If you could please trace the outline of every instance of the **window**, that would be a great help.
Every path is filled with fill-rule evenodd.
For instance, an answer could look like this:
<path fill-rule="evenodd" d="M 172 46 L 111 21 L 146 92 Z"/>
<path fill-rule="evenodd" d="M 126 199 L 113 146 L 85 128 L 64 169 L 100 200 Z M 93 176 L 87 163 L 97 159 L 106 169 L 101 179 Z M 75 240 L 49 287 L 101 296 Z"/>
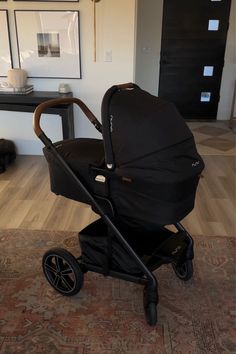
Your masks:
<path fill-rule="evenodd" d="M 213 76 L 214 68 L 214 66 L 204 66 L 203 75 L 204 76 Z"/>
<path fill-rule="evenodd" d="M 201 100 L 200 98 L 201 102 L 210 102 L 211 96 L 211 92 L 201 92 Z"/>
<path fill-rule="evenodd" d="M 218 31 L 219 27 L 219 20 L 211 19 L 213 20 L 209 20 L 208 25 L 208 30 L 211 31 Z"/>

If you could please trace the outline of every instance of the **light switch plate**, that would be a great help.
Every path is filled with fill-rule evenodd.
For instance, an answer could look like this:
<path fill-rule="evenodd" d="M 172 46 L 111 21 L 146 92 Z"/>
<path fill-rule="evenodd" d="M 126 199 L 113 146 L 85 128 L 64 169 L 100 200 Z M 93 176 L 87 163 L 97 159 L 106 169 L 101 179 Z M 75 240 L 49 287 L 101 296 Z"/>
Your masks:
<path fill-rule="evenodd" d="M 112 62 L 112 50 L 106 50 L 105 52 L 105 56 L 104 61 L 107 62 Z"/>

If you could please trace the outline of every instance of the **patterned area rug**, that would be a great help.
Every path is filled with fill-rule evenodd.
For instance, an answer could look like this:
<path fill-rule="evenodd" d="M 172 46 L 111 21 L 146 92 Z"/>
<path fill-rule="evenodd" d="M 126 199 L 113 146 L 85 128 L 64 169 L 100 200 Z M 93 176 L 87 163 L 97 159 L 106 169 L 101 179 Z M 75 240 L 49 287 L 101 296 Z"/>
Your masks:
<path fill-rule="evenodd" d="M 76 233 L 11 230 L 0 231 L 0 245 L 1 249 L 0 264 L 0 354 L 7 354 L 125 354 L 196 354 L 205 353 L 220 354 L 236 352 L 233 340 L 236 336 L 233 332 L 235 316 L 235 261 L 234 257 L 235 239 L 228 237 L 195 237 L 195 273 L 193 279 L 185 283 L 176 278 L 170 266 L 164 266 L 155 272 L 159 285 L 160 303 L 158 307 L 159 318 L 158 325 L 153 328 L 145 324 L 142 303 L 142 286 L 90 273 L 85 274 L 84 286 L 79 294 L 72 298 L 67 298 L 56 293 L 46 282 L 41 269 L 41 259 L 44 252 L 54 246 L 68 248 L 75 256 L 79 255 Z"/>

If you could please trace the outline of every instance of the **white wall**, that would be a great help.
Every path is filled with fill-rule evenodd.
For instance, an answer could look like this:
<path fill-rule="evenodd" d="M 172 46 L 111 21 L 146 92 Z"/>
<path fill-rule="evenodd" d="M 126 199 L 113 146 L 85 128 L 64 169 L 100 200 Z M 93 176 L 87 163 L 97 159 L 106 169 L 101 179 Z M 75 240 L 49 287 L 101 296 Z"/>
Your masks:
<path fill-rule="evenodd" d="M 142 0 L 137 0 L 137 32 L 136 55 L 136 63 L 135 82 L 142 87 L 154 95 L 158 95 L 159 71 L 159 66 L 161 46 L 161 36 L 163 7 L 163 0 L 150 0 L 146 1 Z M 236 78 L 236 0 L 232 0 L 230 19 L 225 56 L 225 64 L 223 72 L 222 79 L 219 104 L 218 109 L 217 120 L 228 120 L 230 116 L 231 107 L 233 95 L 233 89 Z"/>
<path fill-rule="evenodd" d="M 9 0 L 6 2 L 0 2 L 0 9 L 8 9 L 9 13 L 14 67 L 18 67 L 16 40 L 13 9 L 24 9 L 69 10 L 80 10 L 81 63 L 82 67 L 82 79 L 78 80 L 59 79 L 29 79 L 27 82 L 34 85 L 35 90 L 50 91 L 57 91 L 58 85 L 61 82 L 69 83 L 75 96 L 83 100 L 100 120 L 100 106 L 103 95 L 108 88 L 114 84 L 134 81 L 135 13 L 135 0 L 101 0 L 97 5 L 97 62 L 93 62 L 93 2 L 90 0 L 81 0 L 77 3 L 43 2 L 24 2 Z M 15 141 L 19 154 L 41 154 L 41 142 L 33 135 L 31 120 L 32 114 L 28 113 L 8 112 L 0 111 L 0 137 L 11 139 Z M 90 123 L 86 120 L 81 112 L 75 106 L 75 132 L 76 136 L 81 136 L 98 137 L 99 135 Z M 62 139 L 61 126 L 59 117 L 51 115 L 45 115 L 43 127 L 50 137 L 55 140 Z M 105 52 L 112 50 L 112 62 L 105 62 Z"/>
<path fill-rule="evenodd" d="M 218 108 L 218 112 L 217 119 L 221 120 L 225 120 L 230 118 L 233 96 L 234 89 L 234 85 L 236 81 L 236 0 L 232 0 L 231 5 L 231 10 L 229 28 L 228 32 L 226 49 L 225 56 L 225 64 L 224 66 L 222 80 L 220 94 L 220 99 Z"/>
<path fill-rule="evenodd" d="M 135 81 L 138 85 L 149 92 L 154 95 L 158 95 L 159 75 L 160 51 L 161 49 L 162 22 L 163 10 L 163 0 L 147 0 L 149 1 L 137 0 L 137 21 L 136 44 L 136 58 Z"/>

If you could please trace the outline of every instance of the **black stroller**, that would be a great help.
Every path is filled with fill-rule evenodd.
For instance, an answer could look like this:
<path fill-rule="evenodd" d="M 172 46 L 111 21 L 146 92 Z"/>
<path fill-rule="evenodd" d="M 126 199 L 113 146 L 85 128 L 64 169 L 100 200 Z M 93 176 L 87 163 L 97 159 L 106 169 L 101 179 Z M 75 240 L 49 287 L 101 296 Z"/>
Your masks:
<path fill-rule="evenodd" d="M 53 288 L 63 295 L 72 296 L 79 292 L 83 284 L 84 273 L 91 271 L 144 285 L 144 309 L 148 325 L 155 325 L 157 321 L 157 306 L 158 300 L 157 281 L 152 272 L 163 264 L 171 263 L 176 274 L 182 280 L 191 279 L 193 272 L 193 239 L 179 222 L 193 209 L 196 190 L 204 164 L 196 149 L 193 136 L 175 106 L 140 89 L 137 85 L 131 83 L 111 87 L 104 96 L 102 104 L 102 125 L 81 100 L 74 98 L 65 98 L 50 100 L 39 105 L 34 112 L 34 131 L 45 146 L 43 150 L 49 166 L 51 189 L 54 193 L 88 204 L 102 217 L 81 231 L 79 237 L 81 256 L 77 259 L 66 250 L 59 248 L 49 250 L 43 257 L 43 268 L 45 276 Z M 76 103 L 103 136 L 103 140 L 82 138 L 60 141 L 53 144 L 40 127 L 40 118 L 45 109 L 53 105 Z M 166 225 L 175 225 L 175 232 L 169 230 Z"/>

